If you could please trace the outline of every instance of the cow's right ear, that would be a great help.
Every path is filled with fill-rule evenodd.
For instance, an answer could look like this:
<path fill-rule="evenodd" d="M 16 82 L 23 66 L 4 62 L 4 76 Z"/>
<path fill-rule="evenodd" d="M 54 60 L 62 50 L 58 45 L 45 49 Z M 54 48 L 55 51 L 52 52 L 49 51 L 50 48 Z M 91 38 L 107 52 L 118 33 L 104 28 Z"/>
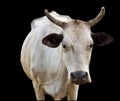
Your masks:
<path fill-rule="evenodd" d="M 58 47 L 61 42 L 63 39 L 63 34 L 60 34 L 52 33 L 48 35 L 42 39 L 42 43 L 47 46 L 50 47 L 54 48 Z"/>

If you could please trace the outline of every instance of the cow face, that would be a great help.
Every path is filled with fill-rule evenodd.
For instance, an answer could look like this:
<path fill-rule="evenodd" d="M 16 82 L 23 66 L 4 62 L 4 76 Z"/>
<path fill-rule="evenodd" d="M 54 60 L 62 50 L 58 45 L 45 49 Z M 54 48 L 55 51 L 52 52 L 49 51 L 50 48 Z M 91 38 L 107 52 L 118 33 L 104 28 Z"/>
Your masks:
<path fill-rule="evenodd" d="M 74 20 L 70 22 L 66 23 L 58 21 L 56 21 L 56 19 L 52 17 L 52 19 L 51 20 L 51 16 L 47 11 L 48 18 L 57 25 L 63 28 L 63 33 L 59 34 L 55 33 L 50 34 L 44 38 L 43 37 L 42 43 L 50 47 L 55 48 L 59 46 L 62 50 L 62 56 L 63 62 L 66 68 L 67 68 L 68 74 L 68 80 L 73 83 L 76 84 L 83 84 L 89 82 L 91 82 L 91 79 L 89 69 L 89 65 L 92 51 L 93 45 L 93 44 L 97 45 L 102 46 L 109 44 L 112 40 L 112 37 L 102 32 L 103 33 L 92 33 L 90 29 L 93 24 L 93 20 L 91 20 L 88 22 L 83 21 L 79 20 Z"/>
<path fill-rule="evenodd" d="M 64 32 L 64 37 L 62 41 L 63 55 L 63 59 L 64 63 L 67 68 L 68 72 L 68 77 L 70 81 L 76 84 L 82 84 L 86 82 L 91 82 L 91 80 L 89 70 L 89 64 L 92 50 L 93 46 L 94 43 L 92 39 L 91 34 L 90 28 L 88 24 L 84 22 L 79 20 L 76 20 L 66 25 L 66 29 L 65 27 L 63 34 Z"/>

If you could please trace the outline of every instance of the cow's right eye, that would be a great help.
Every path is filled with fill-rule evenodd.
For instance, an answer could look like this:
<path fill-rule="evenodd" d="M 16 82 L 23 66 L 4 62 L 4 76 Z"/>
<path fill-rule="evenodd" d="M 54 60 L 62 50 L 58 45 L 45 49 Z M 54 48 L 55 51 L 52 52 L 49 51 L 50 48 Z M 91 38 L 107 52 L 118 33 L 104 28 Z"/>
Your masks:
<path fill-rule="evenodd" d="M 63 42 L 62 45 L 63 49 L 66 51 L 70 50 L 69 49 L 68 44 L 67 46 L 65 42 Z"/>
<path fill-rule="evenodd" d="M 66 48 L 66 45 L 64 44 L 62 44 L 63 48 Z"/>

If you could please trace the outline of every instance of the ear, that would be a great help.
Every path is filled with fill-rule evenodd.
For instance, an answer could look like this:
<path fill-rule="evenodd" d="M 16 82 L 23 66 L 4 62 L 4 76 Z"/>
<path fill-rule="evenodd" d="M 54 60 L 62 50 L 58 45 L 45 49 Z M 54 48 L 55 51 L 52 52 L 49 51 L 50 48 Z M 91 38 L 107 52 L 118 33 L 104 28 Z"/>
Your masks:
<path fill-rule="evenodd" d="M 60 34 L 52 33 L 48 35 L 42 39 L 42 43 L 47 46 L 50 47 L 54 48 L 58 47 L 61 42 L 63 39 L 63 34 Z"/>
<path fill-rule="evenodd" d="M 92 37 L 94 42 L 96 46 L 102 46 L 110 44 L 113 40 L 113 37 L 103 32 L 98 32 L 100 33 L 92 33 Z"/>

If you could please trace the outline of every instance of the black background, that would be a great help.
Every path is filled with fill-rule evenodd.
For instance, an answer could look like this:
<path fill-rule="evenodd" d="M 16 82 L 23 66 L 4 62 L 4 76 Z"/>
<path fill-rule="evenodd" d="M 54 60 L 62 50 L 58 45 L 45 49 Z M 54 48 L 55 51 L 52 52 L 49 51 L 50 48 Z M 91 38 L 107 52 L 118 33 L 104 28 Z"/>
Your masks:
<path fill-rule="evenodd" d="M 22 44 L 27 34 L 29 33 L 30 29 L 30 24 L 33 19 L 44 16 L 44 9 L 48 9 L 50 11 L 54 10 L 60 14 L 64 15 L 68 15 L 75 19 L 77 18 L 83 20 L 89 20 L 95 17 L 99 12 L 101 7 L 105 6 L 106 10 L 106 14 L 102 21 L 92 28 L 93 33 L 94 32 L 99 32 L 103 31 L 113 36 L 114 40 L 110 45 L 103 47 L 94 47 L 91 59 L 90 68 L 92 82 L 93 83 L 80 86 L 79 91 L 78 100 L 82 101 L 93 100 L 91 101 L 114 99 L 114 101 L 118 98 L 117 92 L 119 92 L 119 70 L 120 66 L 119 64 L 120 58 L 119 60 L 120 46 L 120 38 L 119 17 L 120 19 L 119 13 L 120 7 L 119 2 L 118 2 L 114 0 L 29 0 L 31 1 L 23 0 L 25 1 L 19 0 L 19 1 L 15 0 L 17 1 L 4 1 L 2 8 L 1 16 L 4 18 L 1 20 L 3 28 L 0 30 L 3 30 L 1 34 L 1 38 L 2 42 L 1 49 L 2 50 L 1 55 L 1 64 L 2 62 L 1 68 L 4 68 L 1 71 L 2 76 L 2 80 L 1 84 L 3 84 L 1 89 L 3 89 L 1 93 L 7 97 L 2 97 L 5 99 L 13 100 L 30 101 L 35 101 L 35 97 L 34 92 L 31 81 L 30 81 L 24 73 L 21 66 L 20 61 L 20 53 Z M 52 98 L 48 96 L 46 96 L 46 100 L 52 100 Z"/>

